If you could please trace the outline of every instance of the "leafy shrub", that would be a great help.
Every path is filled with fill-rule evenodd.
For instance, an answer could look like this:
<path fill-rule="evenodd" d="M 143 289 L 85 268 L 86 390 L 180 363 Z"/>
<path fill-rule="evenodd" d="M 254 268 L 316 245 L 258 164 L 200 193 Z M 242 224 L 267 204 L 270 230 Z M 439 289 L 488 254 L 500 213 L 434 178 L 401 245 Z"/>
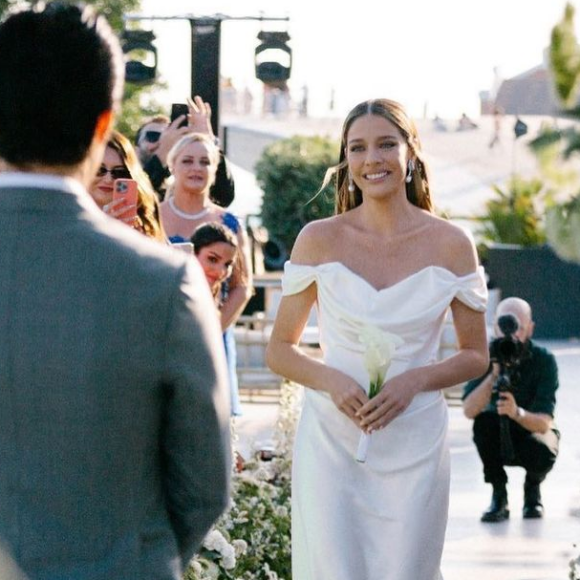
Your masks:
<path fill-rule="evenodd" d="M 543 182 L 538 179 L 525 180 L 515 175 L 503 190 L 497 186 L 493 186 L 497 195 L 486 203 L 486 213 L 482 219 L 485 225 L 481 233 L 486 241 L 527 246 L 543 244 L 546 239 L 539 207 L 543 192 Z"/>
<path fill-rule="evenodd" d="M 546 231 L 548 240 L 551 246 L 554 247 L 559 257 L 563 259 L 580 263 L 580 197 L 577 196 L 566 203 L 552 206 L 547 210 L 546 217 Z"/>
<path fill-rule="evenodd" d="M 266 148 L 256 166 L 256 174 L 257 180 L 264 192 L 262 207 L 262 221 L 270 236 L 283 244 L 286 250 L 290 251 L 299 232 L 305 224 L 313 220 L 331 216 L 334 212 L 334 193 L 331 184 L 317 195 L 328 168 L 338 162 L 338 144 L 325 137 L 296 136 L 278 141 Z"/>

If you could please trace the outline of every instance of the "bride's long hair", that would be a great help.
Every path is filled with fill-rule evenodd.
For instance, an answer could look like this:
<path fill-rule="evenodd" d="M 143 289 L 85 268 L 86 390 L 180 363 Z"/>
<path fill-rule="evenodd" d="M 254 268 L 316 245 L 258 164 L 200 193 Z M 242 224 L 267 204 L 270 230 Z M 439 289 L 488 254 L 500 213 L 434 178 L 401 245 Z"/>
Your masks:
<path fill-rule="evenodd" d="M 342 130 L 339 163 L 327 171 L 322 190 L 328 184 L 334 175 L 336 175 L 336 203 L 335 210 L 338 215 L 359 206 L 362 202 L 362 192 L 355 183 L 353 192 L 348 191 L 348 163 L 346 157 L 346 144 L 349 131 L 353 122 L 360 117 L 367 115 L 375 115 L 385 118 L 396 126 L 405 140 L 415 162 L 415 166 L 410 183 L 406 183 L 406 196 L 410 203 L 422 209 L 432 212 L 433 208 L 430 192 L 428 167 L 423 157 L 419 137 L 414 123 L 409 117 L 403 107 L 397 102 L 387 99 L 377 99 L 363 102 L 353 108 L 346 118 Z"/>

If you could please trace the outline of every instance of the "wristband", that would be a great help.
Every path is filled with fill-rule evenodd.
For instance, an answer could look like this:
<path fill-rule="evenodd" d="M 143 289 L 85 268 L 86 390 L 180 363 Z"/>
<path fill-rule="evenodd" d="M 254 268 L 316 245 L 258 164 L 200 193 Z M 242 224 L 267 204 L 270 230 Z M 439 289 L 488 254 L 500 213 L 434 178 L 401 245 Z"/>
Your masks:
<path fill-rule="evenodd" d="M 517 418 L 522 419 L 526 417 L 526 411 L 521 407 L 517 407 Z"/>

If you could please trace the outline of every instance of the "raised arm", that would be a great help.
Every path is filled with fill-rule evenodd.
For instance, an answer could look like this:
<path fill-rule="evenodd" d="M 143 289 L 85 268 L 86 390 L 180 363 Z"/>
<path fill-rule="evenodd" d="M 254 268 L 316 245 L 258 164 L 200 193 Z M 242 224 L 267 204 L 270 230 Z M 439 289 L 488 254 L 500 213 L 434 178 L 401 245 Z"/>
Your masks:
<path fill-rule="evenodd" d="M 226 329 L 237 321 L 251 297 L 253 292 L 253 285 L 251 261 L 248 237 L 244 228 L 240 226 L 237 233 L 238 243 L 238 258 L 234 267 L 229 283 L 228 295 L 220 308 L 222 330 Z"/>
<path fill-rule="evenodd" d="M 215 182 L 211 187 L 210 192 L 210 196 L 213 201 L 220 206 L 227 207 L 233 202 L 235 195 L 235 185 L 233 177 L 229 169 L 227 161 L 223 153 L 220 148 L 220 157 L 217 169 Z M 208 134 L 210 137 L 215 138 L 211 123 L 211 106 L 200 97 L 196 95 L 193 99 L 188 98 L 189 114 L 189 127 L 190 131 L 198 132 Z"/>

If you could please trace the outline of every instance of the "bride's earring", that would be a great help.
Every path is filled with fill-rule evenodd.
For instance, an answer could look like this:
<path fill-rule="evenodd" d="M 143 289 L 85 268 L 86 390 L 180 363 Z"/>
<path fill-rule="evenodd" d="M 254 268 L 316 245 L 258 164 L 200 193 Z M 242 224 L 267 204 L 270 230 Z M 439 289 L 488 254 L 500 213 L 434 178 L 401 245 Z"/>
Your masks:
<path fill-rule="evenodd" d="M 413 173 L 415 169 L 415 164 L 413 159 L 408 160 L 408 171 L 405 179 L 406 183 L 410 183 L 412 181 L 413 177 Z"/>
<path fill-rule="evenodd" d="M 348 189 L 349 193 L 354 193 L 355 191 L 355 187 L 353 179 L 351 174 L 349 170 L 348 175 Z"/>

